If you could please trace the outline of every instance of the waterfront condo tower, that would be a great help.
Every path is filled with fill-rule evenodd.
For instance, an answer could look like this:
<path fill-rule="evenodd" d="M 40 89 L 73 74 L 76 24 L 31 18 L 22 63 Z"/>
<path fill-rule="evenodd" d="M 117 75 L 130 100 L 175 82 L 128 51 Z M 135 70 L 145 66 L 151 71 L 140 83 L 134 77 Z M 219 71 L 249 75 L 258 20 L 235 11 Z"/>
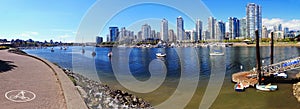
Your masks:
<path fill-rule="evenodd" d="M 234 17 L 229 17 L 228 21 L 229 19 L 229 39 L 237 39 L 235 38 L 239 37 L 240 33 L 240 23 L 239 19 L 238 19 Z"/>
<path fill-rule="evenodd" d="M 198 40 L 202 40 L 202 23 L 200 19 L 197 19 L 196 22 L 196 34 L 198 35 L 196 35 Z"/>
<path fill-rule="evenodd" d="M 184 26 L 184 21 L 182 17 L 180 15 L 177 19 L 177 40 L 181 41 L 184 40 L 185 33 Z"/>
<path fill-rule="evenodd" d="M 150 38 L 151 34 L 151 29 L 150 25 L 146 24 L 144 25 L 142 25 L 142 40 L 144 40 L 148 38 Z"/>
<path fill-rule="evenodd" d="M 110 42 L 114 42 L 117 41 L 118 36 L 119 32 L 119 31 L 118 27 L 109 27 L 110 33 L 110 39 L 109 37 Z"/>
<path fill-rule="evenodd" d="M 262 35 L 262 19 L 261 6 L 253 3 L 248 3 L 250 4 L 247 4 L 246 8 L 246 12 L 247 28 L 247 37 L 253 39 L 255 39 L 255 31 L 258 30 L 259 37 L 263 36 Z"/>
<path fill-rule="evenodd" d="M 161 35 L 160 34 L 161 38 L 160 39 L 167 42 L 168 40 L 168 21 L 165 19 L 164 18 L 161 22 L 161 29 L 160 33 Z"/>
<path fill-rule="evenodd" d="M 209 17 L 208 20 L 208 29 L 209 35 L 208 33 L 209 37 L 208 35 L 209 39 L 207 40 L 214 40 L 215 38 L 215 25 L 216 19 L 213 18 L 215 17 Z"/>

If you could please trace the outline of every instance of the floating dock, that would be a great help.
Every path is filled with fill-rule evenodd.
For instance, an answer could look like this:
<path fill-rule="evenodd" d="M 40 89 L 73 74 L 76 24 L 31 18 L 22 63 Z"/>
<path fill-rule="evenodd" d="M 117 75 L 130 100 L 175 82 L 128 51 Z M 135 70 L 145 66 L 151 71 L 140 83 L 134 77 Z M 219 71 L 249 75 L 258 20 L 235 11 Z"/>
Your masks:
<path fill-rule="evenodd" d="M 255 86 L 258 82 L 258 80 L 256 76 L 254 77 L 252 76 L 257 75 L 256 72 L 250 71 L 246 71 L 244 72 L 239 72 L 232 75 L 232 81 L 236 83 L 242 83 L 244 87 L 244 88 L 248 88 L 250 86 L 255 87 Z"/>

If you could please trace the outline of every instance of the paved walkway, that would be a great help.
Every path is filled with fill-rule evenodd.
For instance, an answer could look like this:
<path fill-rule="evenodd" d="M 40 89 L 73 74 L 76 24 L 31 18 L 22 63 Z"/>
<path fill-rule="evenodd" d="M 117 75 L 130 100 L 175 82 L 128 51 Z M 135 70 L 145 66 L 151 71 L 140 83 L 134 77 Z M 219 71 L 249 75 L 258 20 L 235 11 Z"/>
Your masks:
<path fill-rule="evenodd" d="M 0 72 L 0 108 L 3 109 L 66 109 L 67 107 L 70 109 L 78 108 L 79 109 L 84 109 L 85 106 L 76 89 L 72 84 L 65 74 L 62 74 L 62 70 L 50 63 L 46 61 L 46 63 L 40 60 L 36 59 L 32 57 L 20 55 L 9 53 L 5 50 L 0 50 L 0 60 L 4 62 L 11 62 L 10 65 L 14 65 L 10 71 Z M 56 69 L 60 72 L 57 74 Z M 25 94 L 21 90 L 25 90 Z M 30 93 L 32 91 L 34 95 Z"/>

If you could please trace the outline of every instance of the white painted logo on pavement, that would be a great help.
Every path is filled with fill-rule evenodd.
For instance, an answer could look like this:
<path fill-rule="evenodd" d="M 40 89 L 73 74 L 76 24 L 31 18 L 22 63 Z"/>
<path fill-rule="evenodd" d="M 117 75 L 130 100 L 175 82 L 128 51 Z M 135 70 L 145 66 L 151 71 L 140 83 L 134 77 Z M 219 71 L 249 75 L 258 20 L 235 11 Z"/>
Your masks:
<path fill-rule="evenodd" d="M 25 90 L 12 90 L 10 91 L 9 91 L 5 93 L 5 97 L 9 100 L 15 102 L 27 102 L 35 99 L 36 96 L 33 92 Z"/>

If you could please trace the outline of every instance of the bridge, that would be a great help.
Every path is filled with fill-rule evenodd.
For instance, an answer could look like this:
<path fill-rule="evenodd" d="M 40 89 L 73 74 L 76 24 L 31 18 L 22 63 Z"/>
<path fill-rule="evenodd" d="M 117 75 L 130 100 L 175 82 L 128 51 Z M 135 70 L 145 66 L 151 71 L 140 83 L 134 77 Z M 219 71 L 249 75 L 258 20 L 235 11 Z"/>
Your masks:
<path fill-rule="evenodd" d="M 277 72 L 290 70 L 300 67 L 300 57 L 296 57 L 296 58 L 291 59 L 279 62 L 274 64 L 263 66 L 261 67 L 262 71 L 261 69 L 263 75 L 266 76 L 270 76 L 268 75 L 273 74 Z"/>

